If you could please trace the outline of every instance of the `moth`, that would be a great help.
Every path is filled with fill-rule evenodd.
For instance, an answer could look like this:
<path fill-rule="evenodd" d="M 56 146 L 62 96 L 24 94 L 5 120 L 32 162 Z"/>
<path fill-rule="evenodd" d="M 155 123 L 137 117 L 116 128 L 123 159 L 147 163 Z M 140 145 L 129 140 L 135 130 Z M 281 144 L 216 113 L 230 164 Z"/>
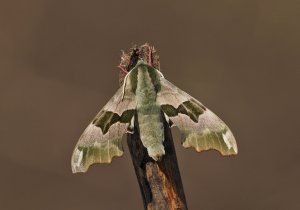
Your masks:
<path fill-rule="evenodd" d="M 125 133 L 132 133 L 134 130 L 134 121 L 137 120 L 139 126 L 140 138 L 150 157 L 155 161 L 159 161 L 165 153 L 163 144 L 164 136 L 164 132 L 162 112 L 170 127 L 177 126 L 182 134 L 182 145 L 186 148 L 192 147 L 199 152 L 212 149 L 218 150 L 223 155 L 235 155 L 238 151 L 236 141 L 231 131 L 223 121 L 201 103 L 197 100 L 168 81 L 158 69 L 153 66 L 151 59 L 142 59 L 141 56 L 136 56 L 134 60 L 134 64 L 129 65 L 129 71 L 124 70 L 126 75 L 121 86 L 115 94 L 95 117 L 82 134 L 73 152 L 71 163 L 73 173 L 82 172 L 86 172 L 90 165 L 97 163 L 110 163 L 115 156 L 121 156 L 123 152 L 121 139 Z"/>

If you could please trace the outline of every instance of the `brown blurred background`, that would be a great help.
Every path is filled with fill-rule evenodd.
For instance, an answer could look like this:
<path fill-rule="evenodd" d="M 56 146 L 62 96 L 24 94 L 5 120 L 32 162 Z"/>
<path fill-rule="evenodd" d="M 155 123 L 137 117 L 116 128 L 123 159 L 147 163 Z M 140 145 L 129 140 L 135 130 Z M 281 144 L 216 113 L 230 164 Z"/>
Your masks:
<path fill-rule="evenodd" d="M 300 80 L 300 1 L 259 0 L 185 1 L 176 0 L 154 1 L 118 1 L 18 0 L 2 1 L 0 3 L 0 159 L 1 166 L 0 181 L 0 210 L 7 210 L 90 210 L 142 209 L 142 201 L 127 146 L 124 140 L 125 156 L 113 160 L 112 165 L 96 165 L 85 174 L 72 175 L 70 165 L 71 153 L 80 135 L 93 117 L 115 92 L 118 86 L 118 65 L 122 49 L 128 49 L 133 43 L 142 44 L 148 41 L 156 47 L 161 59 L 161 68 L 166 78 L 199 100 L 216 113 L 230 126 L 236 137 L 239 149 L 239 156 L 223 158 L 216 152 L 197 153 L 180 145 L 178 129 L 174 128 L 173 132 L 178 159 L 188 204 L 190 210 L 249 209 L 253 210 L 278 209 L 300 209 L 299 197 L 300 181 L 299 100 Z"/>

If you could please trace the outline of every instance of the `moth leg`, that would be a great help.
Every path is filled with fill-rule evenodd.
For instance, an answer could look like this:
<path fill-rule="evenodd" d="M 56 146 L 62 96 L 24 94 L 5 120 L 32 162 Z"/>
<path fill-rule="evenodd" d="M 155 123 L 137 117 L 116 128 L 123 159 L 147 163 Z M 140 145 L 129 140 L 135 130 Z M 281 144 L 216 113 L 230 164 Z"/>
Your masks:
<path fill-rule="evenodd" d="M 127 74 L 124 79 L 122 91 L 122 96 L 121 100 L 122 102 L 125 94 L 125 91 L 127 79 L 129 74 Z"/>
<path fill-rule="evenodd" d="M 168 123 L 170 128 L 174 126 L 174 125 L 170 118 L 168 117 L 170 116 L 168 116 L 164 113 L 165 118 L 167 123 Z"/>
<path fill-rule="evenodd" d="M 134 117 L 132 117 L 132 118 L 129 125 L 127 129 L 127 133 L 133 134 L 134 132 Z"/>

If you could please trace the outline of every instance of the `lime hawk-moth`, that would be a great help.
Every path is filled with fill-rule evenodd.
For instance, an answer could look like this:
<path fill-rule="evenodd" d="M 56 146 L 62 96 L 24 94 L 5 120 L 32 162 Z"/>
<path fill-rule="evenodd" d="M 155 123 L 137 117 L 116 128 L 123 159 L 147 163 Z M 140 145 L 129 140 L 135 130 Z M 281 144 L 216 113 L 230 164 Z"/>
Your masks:
<path fill-rule="evenodd" d="M 233 155 L 238 153 L 236 141 L 232 133 L 226 124 L 211 111 L 200 102 L 165 79 L 160 70 L 158 58 L 155 49 L 146 44 L 138 48 L 132 48 L 129 54 L 123 53 L 120 69 L 122 69 L 121 86 L 115 94 L 95 117 L 82 134 L 73 152 L 71 163 L 73 172 L 86 172 L 89 166 L 95 163 L 110 163 L 113 157 L 123 155 L 122 138 L 125 133 L 132 133 L 133 131 L 135 117 L 139 126 L 140 138 L 149 155 L 153 160 L 158 161 L 165 153 L 163 144 L 164 138 L 164 131 L 162 113 L 170 126 L 177 126 L 182 134 L 182 145 L 186 148 L 191 147 L 195 148 L 198 152 L 211 149 L 217 150 L 223 155 Z"/>

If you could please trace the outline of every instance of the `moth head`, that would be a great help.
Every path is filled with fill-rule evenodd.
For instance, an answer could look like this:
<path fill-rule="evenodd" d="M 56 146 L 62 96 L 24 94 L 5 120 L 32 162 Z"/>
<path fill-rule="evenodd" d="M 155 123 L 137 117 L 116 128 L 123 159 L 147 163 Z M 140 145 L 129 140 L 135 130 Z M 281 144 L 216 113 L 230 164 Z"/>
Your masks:
<path fill-rule="evenodd" d="M 129 62 L 127 66 L 127 70 L 129 71 L 135 67 L 140 57 L 140 49 L 138 48 L 133 48 L 130 56 Z"/>
<path fill-rule="evenodd" d="M 135 67 L 139 60 L 142 60 L 149 65 L 159 70 L 160 68 L 159 57 L 154 47 L 146 43 L 140 46 L 135 45 L 132 47 L 127 51 L 122 51 L 120 66 L 119 64 L 118 68 L 120 69 L 119 80 L 121 86 L 126 75 L 129 71 Z"/>

